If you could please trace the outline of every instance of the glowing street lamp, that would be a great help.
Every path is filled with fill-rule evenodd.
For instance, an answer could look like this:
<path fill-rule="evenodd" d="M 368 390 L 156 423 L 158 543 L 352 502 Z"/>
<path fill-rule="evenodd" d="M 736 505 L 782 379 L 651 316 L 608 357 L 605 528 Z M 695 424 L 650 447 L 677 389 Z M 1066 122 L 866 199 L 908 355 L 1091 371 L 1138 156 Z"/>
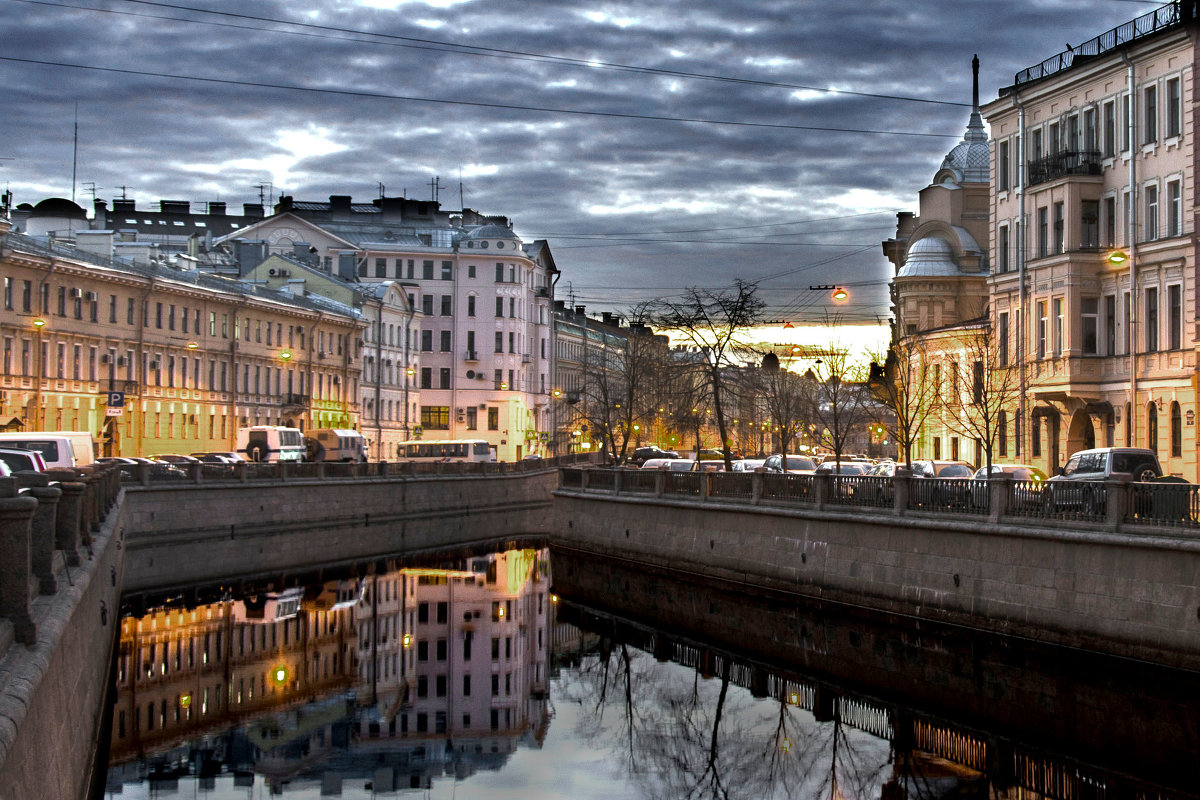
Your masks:
<path fill-rule="evenodd" d="M 46 320 L 40 318 L 36 318 L 32 320 L 32 324 L 36 329 L 40 330 L 47 324 Z"/>
<path fill-rule="evenodd" d="M 1121 250 L 1115 250 L 1107 255 L 1107 261 L 1114 266 L 1118 266 L 1126 263 L 1129 259 L 1128 254 Z"/>
<path fill-rule="evenodd" d="M 292 352 L 287 350 L 282 350 L 279 355 L 280 360 L 286 362 L 290 361 L 293 356 Z"/>
<path fill-rule="evenodd" d="M 843 288 L 839 287 L 834 290 L 831 296 L 834 301 L 840 303 L 845 301 L 849 298 L 848 292 Z"/>

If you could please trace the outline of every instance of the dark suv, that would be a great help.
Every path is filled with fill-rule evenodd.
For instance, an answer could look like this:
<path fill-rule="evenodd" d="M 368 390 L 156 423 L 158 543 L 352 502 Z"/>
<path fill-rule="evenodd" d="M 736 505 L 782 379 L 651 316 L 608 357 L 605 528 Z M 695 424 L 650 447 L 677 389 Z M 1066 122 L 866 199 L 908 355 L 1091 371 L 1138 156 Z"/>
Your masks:
<path fill-rule="evenodd" d="M 639 466 L 649 459 L 654 458 L 679 458 L 678 452 L 663 450 L 656 446 L 648 446 L 644 447 L 636 448 L 628 460 L 630 464 L 635 464 Z"/>

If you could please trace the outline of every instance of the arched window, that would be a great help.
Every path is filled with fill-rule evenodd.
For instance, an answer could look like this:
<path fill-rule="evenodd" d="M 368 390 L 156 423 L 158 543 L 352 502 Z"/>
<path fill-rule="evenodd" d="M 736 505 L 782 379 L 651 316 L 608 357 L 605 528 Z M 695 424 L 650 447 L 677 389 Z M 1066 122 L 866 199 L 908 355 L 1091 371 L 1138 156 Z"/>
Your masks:
<path fill-rule="evenodd" d="M 1172 402 L 1170 413 L 1170 453 L 1171 457 L 1178 458 L 1182 456 L 1182 418 L 1180 406 L 1178 402 Z"/>
<path fill-rule="evenodd" d="M 1131 404 L 1127 402 L 1124 407 L 1125 423 L 1125 447 L 1133 447 L 1132 427 L 1133 429 L 1133 419 L 1131 411 Z"/>
<path fill-rule="evenodd" d="M 1151 450 L 1157 453 L 1158 449 L 1157 407 L 1154 402 L 1150 402 L 1147 406 L 1146 422 L 1147 426 L 1147 447 Z"/>

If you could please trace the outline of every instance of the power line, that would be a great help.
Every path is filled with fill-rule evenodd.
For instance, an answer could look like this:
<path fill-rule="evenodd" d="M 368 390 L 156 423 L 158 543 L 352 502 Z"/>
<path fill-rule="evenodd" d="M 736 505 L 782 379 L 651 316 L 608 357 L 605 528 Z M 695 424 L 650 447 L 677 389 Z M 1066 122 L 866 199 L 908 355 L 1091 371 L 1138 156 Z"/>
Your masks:
<path fill-rule="evenodd" d="M 157 72 L 7 56 L 0 56 L 1 61 L 128 75 L 217 84 L 373 99 L 396 100 L 425 103 L 596 117 L 705 124 L 783 130 L 797 130 L 935 138 L 959 138 L 958 135 L 904 131 L 846 128 L 680 117 L 545 107 L 388 94 L 355 90 L 323 88 Z"/>
<path fill-rule="evenodd" d="M 806 224 L 880 215 L 885 214 L 891 215 L 897 213 L 893 210 L 882 210 L 877 211 L 827 217 L 821 217 L 783 222 L 752 225 L 654 231 L 612 232 L 606 232 L 591 234 L 584 233 L 538 232 L 531 232 L 526 235 L 541 238 L 571 236 L 610 236 L 672 234 L 745 230 Z"/>
<path fill-rule="evenodd" d="M 128 3 L 301 28 L 307 31 L 329 32 L 370 37 L 380 44 L 476 56 L 561 64 L 592 70 L 598 69 L 775 88 L 820 92 L 829 94 L 957 107 L 971 107 L 967 103 L 909 96 L 831 88 L 706 73 L 701 73 L 562 56 L 519 50 L 514 50 L 317 24 L 249 14 L 214 10 L 150 0 L 124 0 Z M 293 31 L 281 31 L 251 26 L 234 26 L 209 21 L 88 7 L 38 0 L 15 0 L 33 4 L 145 17 L 205 25 L 220 25 L 250 30 L 342 40 L 347 39 L 312 33 L 304 34 Z"/>

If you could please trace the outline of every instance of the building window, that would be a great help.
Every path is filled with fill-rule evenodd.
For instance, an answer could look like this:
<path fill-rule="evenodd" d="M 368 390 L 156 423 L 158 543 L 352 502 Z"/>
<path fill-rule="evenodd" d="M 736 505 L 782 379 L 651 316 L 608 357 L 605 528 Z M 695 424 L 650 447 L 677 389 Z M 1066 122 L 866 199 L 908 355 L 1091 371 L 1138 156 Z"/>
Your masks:
<path fill-rule="evenodd" d="M 467 430 L 478 430 L 477 408 L 475 406 L 471 406 L 466 409 L 466 426 Z"/>
<path fill-rule="evenodd" d="M 1178 402 L 1172 402 L 1170 413 L 1170 456 L 1174 458 L 1178 458 L 1182 456 L 1182 418 L 1180 406 Z"/>
<path fill-rule="evenodd" d="M 1097 355 L 1098 311 L 1098 297 L 1085 297 L 1081 299 L 1082 332 L 1081 350 L 1084 355 Z"/>
<path fill-rule="evenodd" d="M 486 410 L 488 411 L 488 430 L 493 431 L 499 430 L 499 409 L 495 407 L 490 407 Z"/>
<path fill-rule="evenodd" d="M 1167 183 L 1167 235 L 1173 238 L 1182 234 L 1182 200 L 1181 183 L 1178 179 Z"/>
<path fill-rule="evenodd" d="M 1143 144 L 1155 143 L 1158 137 L 1157 116 L 1157 89 L 1156 85 L 1149 85 L 1143 91 L 1144 113 Z"/>
<path fill-rule="evenodd" d="M 998 340 L 998 358 L 1000 366 L 1008 366 L 1009 362 L 1009 312 L 1000 312 L 998 315 L 997 336 Z"/>
<path fill-rule="evenodd" d="M 1155 184 L 1144 187 L 1145 203 L 1144 241 L 1153 241 L 1159 237 L 1159 225 L 1158 212 L 1159 208 L 1158 197 L 1158 188 Z"/>
<path fill-rule="evenodd" d="M 1008 225 L 1003 225 L 998 228 L 998 272 L 1005 273 L 1010 271 L 1010 233 Z"/>
<path fill-rule="evenodd" d="M 1104 220 L 1105 234 L 1104 241 L 1107 247 L 1111 247 L 1115 246 L 1117 240 L 1116 233 L 1116 221 L 1117 217 L 1115 197 L 1106 197 L 1103 202 L 1104 210 Z"/>
<path fill-rule="evenodd" d="M 498 318 L 503 317 L 503 298 L 498 296 L 495 300 L 495 316 Z"/>
<path fill-rule="evenodd" d="M 997 424 L 999 456 L 1002 458 L 1007 456 L 1007 412 L 1003 409 L 999 411 Z"/>
<path fill-rule="evenodd" d="M 1158 448 L 1157 407 L 1154 402 L 1149 402 L 1147 406 L 1146 422 L 1147 428 L 1147 447 L 1157 454 Z"/>
<path fill-rule="evenodd" d="M 494 335 L 494 353 L 503 353 L 503 332 L 496 332 Z"/>
<path fill-rule="evenodd" d="M 1156 352 L 1158 348 L 1158 290 L 1154 287 L 1148 287 L 1145 291 L 1145 352 Z"/>
<path fill-rule="evenodd" d="M 451 316 L 451 309 L 452 307 L 451 296 L 447 295 L 442 295 L 440 301 L 440 316 Z"/>
<path fill-rule="evenodd" d="M 1030 429 L 1030 438 L 1031 452 L 1032 456 L 1036 458 L 1041 456 L 1041 417 L 1036 415 L 1032 419 Z"/>
<path fill-rule="evenodd" d="M 424 260 L 422 267 L 422 278 L 426 280 L 433 280 L 434 264 L 433 260 Z"/>
<path fill-rule="evenodd" d="M 1094 154 L 1098 149 L 1096 119 L 1096 111 L 1093 107 L 1085 110 L 1083 115 L 1084 127 L 1084 150 Z"/>
<path fill-rule="evenodd" d="M 1117 145 L 1116 116 L 1115 102 L 1109 101 L 1103 105 L 1103 148 L 1102 155 L 1107 158 L 1115 156 Z"/>
<path fill-rule="evenodd" d="M 447 330 L 440 332 L 440 352 L 451 352 L 451 331 Z"/>
<path fill-rule="evenodd" d="M 475 317 L 476 313 L 476 295 L 469 295 L 467 299 L 468 299 L 468 306 L 467 317 Z"/>
<path fill-rule="evenodd" d="M 1122 130 L 1121 143 L 1122 141 L 1121 152 L 1127 152 L 1130 148 L 1131 144 L 1130 139 L 1130 126 L 1131 115 L 1130 94 L 1124 94 L 1121 99 L 1122 105 L 1122 122 L 1121 126 Z"/>
<path fill-rule="evenodd" d="M 1048 255 L 1050 242 L 1049 237 L 1049 209 L 1046 207 L 1041 207 L 1037 209 L 1038 231 L 1038 249 L 1037 253 L 1038 257 L 1044 257 Z"/>
<path fill-rule="evenodd" d="M 1041 359 L 1046 357 L 1047 319 L 1047 305 L 1045 301 L 1037 301 L 1037 342 L 1036 349 L 1037 357 Z"/>
<path fill-rule="evenodd" d="M 1065 204 L 1062 202 L 1057 202 L 1053 204 L 1054 220 L 1054 234 L 1053 245 L 1055 254 L 1060 254 L 1065 252 Z"/>
<path fill-rule="evenodd" d="M 450 389 L 450 368 L 440 368 L 439 372 L 440 382 L 439 389 Z"/>
<path fill-rule="evenodd" d="M 420 414 L 421 424 L 425 429 L 432 430 L 448 430 L 450 426 L 449 423 L 449 406 L 422 406 Z"/>
<path fill-rule="evenodd" d="M 997 187 L 998 191 L 1007 191 L 1009 187 L 1010 164 L 1009 145 L 1009 141 L 1003 141 L 998 143 L 997 150 Z"/>
<path fill-rule="evenodd" d="M 1115 295 L 1108 295 L 1104 297 L 1104 334 L 1105 346 L 1104 355 L 1111 356 L 1116 354 L 1116 330 L 1117 326 L 1116 309 L 1116 299 Z"/>
<path fill-rule="evenodd" d="M 1053 302 L 1054 322 L 1053 347 L 1054 357 L 1062 356 L 1064 341 L 1064 302 L 1062 298 L 1054 298 Z"/>
<path fill-rule="evenodd" d="M 441 261 L 441 279 L 447 281 L 452 280 L 453 276 L 453 265 L 452 261 Z"/>
<path fill-rule="evenodd" d="M 424 352 L 432 352 L 433 348 L 432 343 L 432 338 L 433 332 L 430 330 L 421 330 L 421 350 Z"/>
<path fill-rule="evenodd" d="M 1177 350 L 1182 349 L 1182 286 L 1175 284 L 1167 287 L 1168 318 L 1169 327 L 1168 334 L 1168 349 Z"/>
<path fill-rule="evenodd" d="M 422 366 L 420 376 L 420 388 L 424 389 L 428 389 L 432 388 L 432 368 Z"/>
<path fill-rule="evenodd" d="M 380 278 L 386 278 L 387 274 L 386 272 L 387 260 L 386 258 L 375 258 L 375 277 Z"/>
<path fill-rule="evenodd" d="M 1099 202 L 1095 200 L 1083 200 L 1081 204 L 1080 247 L 1085 248 L 1090 248 L 1094 249 L 1099 247 Z"/>
<path fill-rule="evenodd" d="M 1167 138 L 1178 137 L 1182 131 L 1182 121 L 1181 86 L 1179 78 L 1171 78 L 1166 83 L 1167 104 L 1166 133 Z"/>

